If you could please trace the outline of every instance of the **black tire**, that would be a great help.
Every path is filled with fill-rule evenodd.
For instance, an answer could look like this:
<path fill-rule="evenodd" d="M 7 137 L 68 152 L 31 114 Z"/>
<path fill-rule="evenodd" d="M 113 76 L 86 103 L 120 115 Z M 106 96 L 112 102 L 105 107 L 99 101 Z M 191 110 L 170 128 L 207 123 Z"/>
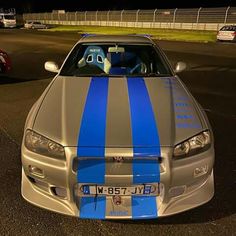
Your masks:
<path fill-rule="evenodd" d="M 1 62 L 0 64 L 0 74 L 5 72 L 4 70 L 4 66 Z"/>

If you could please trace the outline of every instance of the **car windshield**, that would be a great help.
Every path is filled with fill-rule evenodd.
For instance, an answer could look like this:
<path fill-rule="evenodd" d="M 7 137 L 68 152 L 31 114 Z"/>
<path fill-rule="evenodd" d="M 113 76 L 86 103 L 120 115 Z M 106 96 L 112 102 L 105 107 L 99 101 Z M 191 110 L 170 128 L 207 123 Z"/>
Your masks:
<path fill-rule="evenodd" d="M 171 76 L 171 71 L 169 67 L 160 53 L 157 48 L 150 44 L 112 44 L 99 44 L 101 43 L 93 44 L 78 44 L 71 53 L 64 65 L 61 71 L 61 75 L 66 76 L 107 76 L 105 75 L 114 76 Z"/>
<path fill-rule="evenodd" d="M 15 18 L 15 16 L 13 15 L 4 15 L 4 18 L 8 20 L 14 20 Z"/>
<path fill-rule="evenodd" d="M 225 26 L 220 30 L 223 31 L 236 31 L 236 27 L 234 26 Z"/>

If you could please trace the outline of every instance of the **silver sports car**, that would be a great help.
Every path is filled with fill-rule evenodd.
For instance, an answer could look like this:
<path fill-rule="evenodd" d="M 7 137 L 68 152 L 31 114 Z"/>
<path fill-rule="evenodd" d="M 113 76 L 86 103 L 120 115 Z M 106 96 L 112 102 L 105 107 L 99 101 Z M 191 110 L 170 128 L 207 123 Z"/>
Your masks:
<path fill-rule="evenodd" d="M 28 201 L 40 207 L 61 213 L 76 216 L 82 218 L 105 219 L 146 219 L 172 215 L 197 207 L 209 201 L 214 196 L 214 179 L 213 175 L 214 153 L 213 136 L 211 128 L 205 113 L 176 74 L 185 68 L 185 64 L 181 62 L 177 63 L 175 70 L 172 69 L 166 57 L 158 46 L 147 36 L 110 36 L 86 35 L 73 48 L 60 69 L 55 62 L 45 62 L 46 69 L 57 74 L 30 111 L 26 121 L 22 146 L 22 195 Z"/>

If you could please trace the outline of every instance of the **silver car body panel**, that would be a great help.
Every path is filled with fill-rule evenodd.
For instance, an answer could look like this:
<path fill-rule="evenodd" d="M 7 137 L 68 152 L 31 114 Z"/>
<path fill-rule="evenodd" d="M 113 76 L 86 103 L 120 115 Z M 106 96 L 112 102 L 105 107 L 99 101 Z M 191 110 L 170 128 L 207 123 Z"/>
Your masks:
<path fill-rule="evenodd" d="M 61 160 L 45 156 L 29 151 L 25 146 L 23 137 L 22 148 L 22 195 L 28 201 L 38 206 L 61 213 L 85 218 L 108 219 L 145 219 L 171 215 L 182 212 L 208 202 L 214 196 L 214 180 L 213 176 L 214 150 L 213 139 L 210 148 L 198 154 L 188 157 L 179 159 L 173 158 L 173 150 L 174 146 L 208 129 L 213 136 L 208 120 L 201 108 L 177 76 L 163 77 L 132 78 L 122 77 L 99 78 L 91 77 L 69 77 L 57 75 L 30 111 L 25 126 L 25 130 L 30 129 L 64 146 L 66 159 Z M 81 192 L 81 187 L 88 184 L 121 187 L 127 187 L 137 184 L 148 184 L 159 185 L 159 194 L 152 196 L 120 196 L 118 204 L 113 196 L 87 196 Z M 93 36 L 84 38 L 79 42 L 118 42 L 151 43 L 148 38 L 139 36 Z M 140 97 L 145 101 L 144 106 L 138 104 Z M 40 174 L 32 171 L 32 167 L 40 169 Z M 158 138 L 153 133 L 153 126 L 157 130 Z M 156 142 L 149 141 L 151 135 Z"/>
<path fill-rule="evenodd" d="M 153 106 L 153 111 L 155 116 L 156 124 L 158 128 L 161 146 L 172 146 L 185 140 L 207 129 L 206 123 L 196 107 L 196 103 L 182 85 L 177 77 L 159 78 L 143 78 L 148 91 L 151 102 Z M 78 142 L 78 134 L 88 91 L 92 78 L 86 77 L 82 78 L 72 77 L 63 77 L 59 76 L 55 81 L 41 105 L 34 124 L 33 129 L 37 132 L 65 146 L 77 146 Z M 131 134 L 130 113 L 128 93 L 127 78 L 113 77 L 109 79 L 109 83 L 107 103 L 106 147 L 132 147 Z"/>

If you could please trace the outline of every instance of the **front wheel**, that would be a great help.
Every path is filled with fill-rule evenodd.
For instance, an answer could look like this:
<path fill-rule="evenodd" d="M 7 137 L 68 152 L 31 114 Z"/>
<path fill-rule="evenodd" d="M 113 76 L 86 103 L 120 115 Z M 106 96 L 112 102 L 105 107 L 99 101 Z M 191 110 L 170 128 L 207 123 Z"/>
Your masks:
<path fill-rule="evenodd" d="M 1 62 L 0 64 L 0 74 L 5 72 L 4 67 L 4 66 Z"/>

